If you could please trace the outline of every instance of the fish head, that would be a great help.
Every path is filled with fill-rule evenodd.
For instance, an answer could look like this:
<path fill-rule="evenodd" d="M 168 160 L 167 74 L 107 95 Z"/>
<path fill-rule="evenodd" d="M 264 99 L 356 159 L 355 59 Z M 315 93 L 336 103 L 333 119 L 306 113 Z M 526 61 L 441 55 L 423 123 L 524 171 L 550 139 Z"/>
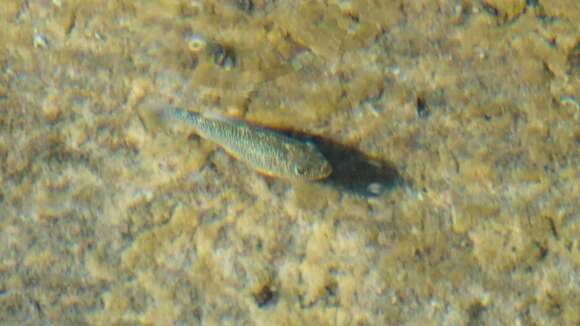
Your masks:
<path fill-rule="evenodd" d="M 295 179 L 318 180 L 328 177 L 332 172 L 332 167 L 326 158 L 319 151 L 313 143 L 305 143 L 300 146 L 292 146 L 292 150 L 289 153 L 289 161 L 288 159 L 290 173 Z"/>

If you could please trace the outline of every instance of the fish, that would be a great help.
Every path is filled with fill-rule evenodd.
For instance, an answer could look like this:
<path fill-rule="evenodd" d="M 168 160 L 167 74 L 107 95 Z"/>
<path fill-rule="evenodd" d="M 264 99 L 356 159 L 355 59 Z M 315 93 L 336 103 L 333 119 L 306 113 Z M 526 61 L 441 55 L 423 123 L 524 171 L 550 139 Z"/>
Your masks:
<path fill-rule="evenodd" d="M 263 127 L 247 123 L 243 121 L 211 113 L 192 112 L 182 108 L 174 107 L 165 107 L 160 112 L 160 116 L 164 124 L 173 131 L 180 133 L 193 131 L 194 133 L 219 145 L 229 154 L 235 158 L 245 163 L 253 169 L 264 175 L 286 179 L 313 181 L 327 178 L 332 172 L 331 164 L 318 149 L 315 144 L 309 141 L 303 141 Z"/>

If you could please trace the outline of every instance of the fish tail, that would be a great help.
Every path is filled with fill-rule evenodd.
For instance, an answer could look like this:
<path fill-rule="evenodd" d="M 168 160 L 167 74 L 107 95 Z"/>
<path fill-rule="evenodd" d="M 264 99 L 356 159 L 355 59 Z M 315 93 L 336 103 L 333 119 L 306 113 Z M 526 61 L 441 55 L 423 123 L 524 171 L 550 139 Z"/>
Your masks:
<path fill-rule="evenodd" d="M 181 108 L 175 107 L 166 107 L 158 112 L 158 117 L 160 122 L 165 128 L 169 129 L 173 129 L 174 131 L 187 130 L 197 126 L 199 123 L 200 118 L 200 114 L 195 112 L 191 112 Z"/>

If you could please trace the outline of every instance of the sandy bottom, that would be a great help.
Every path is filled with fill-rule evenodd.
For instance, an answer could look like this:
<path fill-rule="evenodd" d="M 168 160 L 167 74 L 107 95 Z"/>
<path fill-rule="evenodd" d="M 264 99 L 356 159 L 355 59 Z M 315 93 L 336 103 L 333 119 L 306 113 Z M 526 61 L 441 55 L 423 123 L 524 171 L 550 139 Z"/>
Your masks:
<path fill-rule="evenodd" d="M 0 11 L 0 324 L 7 325 L 482 325 L 576 325 L 580 324 L 580 6 L 578 0 L 386 1 L 331 0 L 325 1 L 210 0 L 200 1 L 1 0 Z M 171 134 L 149 113 L 168 105 L 238 117 L 254 123 L 312 138 L 333 164 L 335 173 L 322 182 L 287 181 L 261 176 L 207 140 L 186 134 Z"/>

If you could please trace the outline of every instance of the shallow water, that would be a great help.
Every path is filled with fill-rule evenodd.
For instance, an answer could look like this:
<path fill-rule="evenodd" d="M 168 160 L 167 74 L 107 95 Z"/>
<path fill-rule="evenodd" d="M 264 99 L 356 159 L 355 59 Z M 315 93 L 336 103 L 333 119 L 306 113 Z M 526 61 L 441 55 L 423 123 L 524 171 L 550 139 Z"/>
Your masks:
<path fill-rule="evenodd" d="M 580 9 L 576 0 L 544 1 L 240 1 L 0 1 L 0 324 L 292 325 L 481 324 L 576 324 L 580 323 L 579 154 L 580 43 Z M 229 115 L 313 141 L 333 164 L 334 174 L 322 182 L 293 182 L 263 177 L 203 138 L 172 136 L 145 113 L 168 105 Z"/>

